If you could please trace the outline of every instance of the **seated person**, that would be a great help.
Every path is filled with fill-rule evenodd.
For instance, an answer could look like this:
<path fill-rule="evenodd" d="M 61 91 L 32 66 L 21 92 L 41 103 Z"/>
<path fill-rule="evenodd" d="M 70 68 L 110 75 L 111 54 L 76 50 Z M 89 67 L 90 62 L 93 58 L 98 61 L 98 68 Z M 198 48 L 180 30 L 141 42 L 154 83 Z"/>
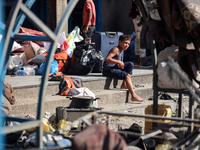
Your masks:
<path fill-rule="evenodd" d="M 118 46 L 111 49 L 105 59 L 103 66 L 103 76 L 120 79 L 124 81 L 123 82 L 121 86 L 121 88 L 128 88 L 128 89 L 131 94 L 131 100 L 133 101 L 137 101 L 141 102 L 145 101 L 145 100 L 141 98 L 134 92 L 134 88 L 132 84 L 131 77 L 133 66 L 134 66 L 132 62 L 122 62 L 121 59 L 122 51 L 127 49 L 129 46 L 131 39 L 131 37 L 127 35 L 124 34 L 119 37 Z"/>

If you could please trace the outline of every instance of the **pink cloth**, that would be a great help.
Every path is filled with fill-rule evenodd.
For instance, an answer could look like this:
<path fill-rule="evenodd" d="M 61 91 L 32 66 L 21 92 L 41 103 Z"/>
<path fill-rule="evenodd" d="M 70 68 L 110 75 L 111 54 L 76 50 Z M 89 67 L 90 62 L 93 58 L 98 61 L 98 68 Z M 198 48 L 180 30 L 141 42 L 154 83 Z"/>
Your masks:
<path fill-rule="evenodd" d="M 72 143 L 72 149 L 75 150 L 125 150 L 127 149 L 127 145 L 125 141 L 120 134 L 117 133 L 107 127 L 108 126 L 97 124 L 93 124 L 93 125 L 89 127 L 74 136 Z"/>

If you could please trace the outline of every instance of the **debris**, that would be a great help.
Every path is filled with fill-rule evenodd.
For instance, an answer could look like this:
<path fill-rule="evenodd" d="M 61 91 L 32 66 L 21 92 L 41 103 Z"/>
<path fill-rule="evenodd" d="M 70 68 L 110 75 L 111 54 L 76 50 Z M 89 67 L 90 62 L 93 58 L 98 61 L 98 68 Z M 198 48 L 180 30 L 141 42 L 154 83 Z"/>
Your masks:
<path fill-rule="evenodd" d="M 171 145 L 167 144 L 158 144 L 155 148 L 155 150 L 166 150 L 171 148 Z"/>
<path fill-rule="evenodd" d="M 49 119 L 50 117 L 50 112 L 45 112 L 44 118 Z"/>
<path fill-rule="evenodd" d="M 62 147 L 70 147 L 71 145 L 71 141 L 67 139 L 65 139 L 60 135 L 58 135 L 54 133 L 45 132 L 44 130 L 43 134 L 43 138 L 44 148 L 51 147 L 59 146 Z M 25 149 L 26 148 L 31 147 L 35 147 L 36 145 L 36 132 L 35 132 L 31 134 L 30 134 L 28 138 L 24 144 Z"/>
<path fill-rule="evenodd" d="M 112 149 L 119 150 L 126 149 L 127 146 L 126 143 L 122 137 L 117 133 L 110 129 L 104 125 L 100 125 L 94 124 L 76 135 L 75 136 L 73 139 L 72 144 L 72 148 L 75 149 L 81 150 L 85 150 L 92 147 L 92 149 L 99 149 L 114 150 Z"/>

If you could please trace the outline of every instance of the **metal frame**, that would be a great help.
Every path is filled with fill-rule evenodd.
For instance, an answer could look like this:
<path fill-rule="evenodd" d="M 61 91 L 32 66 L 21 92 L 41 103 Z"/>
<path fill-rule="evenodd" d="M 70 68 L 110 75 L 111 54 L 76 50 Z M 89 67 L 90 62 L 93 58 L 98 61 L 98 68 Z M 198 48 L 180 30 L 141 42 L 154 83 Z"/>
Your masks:
<path fill-rule="evenodd" d="M 168 120 L 182 122 L 190 123 L 194 123 L 199 124 L 200 122 L 200 120 L 196 119 L 187 118 L 173 117 L 167 117 L 155 115 L 141 115 L 126 113 L 118 113 L 103 111 L 95 111 L 97 112 L 92 112 L 85 115 L 74 121 L 70 124 L 61 129 L 58 130 L 58 133 L 61 134 L 64 132 L 69 130 L 75 126 L 73 125 L 76 125 L 80 123 L 81 121 L 87 124 L 88 125 L 92 125 L 87 123 L 89 122 L 87 120 L 91 119 L 93 116 L 94 118 L 97 117 L 99 115 L 103 114 L 106 115 L 110 115 L 114 117 L 114 116 L 117 117 L 134 117 L 143 118 L 159 120 Z"/>
<path fill-rule="evenodd" d="M 182 118 L 183 118 L 183 109 L 182 111 L 183 106 L 182 101 L 182 95 L 185 94 L 189 94 L 190 98 L 189 103 L 189 117 L 192 118 L 193 118 L 194 113 L 193 109 L 194 104 L 194 100 L 191 95 L 189 91 L 184 89 L 169 89 L 159 88 L 157 84 L 158 79 L 157 70 L 158 63 L 157 60 L 157 51 L 155 46 L 155 42 L 153 39 L 152 43 L 152 47 L 151 50 L 153 65 L 153 114 L 156 115 L 157 115 L 158 107 L 158 94 L 159 90 L 161 92 L 178 93 L 179 97 L 178 102 L 178 116 Z M 142 16 L 144 22 L 147 22 L 147 13 L 143 3 L 142 0 L 132 0 L 137 3 L 140 9 Z"/>
<path fill-rule="evenodd" d="M 78 125 L 79 124 L 86 124 L 86 126 L 84 127 L 91 126 L 92 124 L 90 121 L 92 120 L 93 124 L 94 122 L 98 116 L 99 115 L 110 115 L 114 117 L 133 117 L 157 120 L 169 120 L 173 121 L 189 123 L 185 125 L 196 123 L 198 126 L 200 122 L 200 120 L 196 119 L 186 118 L 174 117 L 170 117 L 172 118 L 162 116 L 154 115 L 141 115 L 126 113 L 116 113 L 104 111 L 95 111 L 97 112 L 92 112 L 85 115 L 74 121 L 70 124 L 61 129 L 57 130 L 58 134 L 62 134 L 66 131 L 68 131 L 72 129 L 73 127 Z M 173 145 L 172 144 L 172 148 L 169 150 L 173 150 L 180 147 L 182 145 L 188 141 L 190 141 L 190 143 L 188 145 L 192 148 L 193 148 L 199 144 L 200 142 L 195 143 L 193 144 L 191 143 L 193 139 L 194 139 L 200 134 L 199 125 L 198 128 L 194 131 L 190 133 L 189 134 L 186 138 L 182 139 Z M 129 134 L 135 135 L 148 138 L 151 133 L 147 133 L 143 135 L 136 132 L 126 132 Z M 182 127 L 185 124 L 181 124 Z M 158 137 L 154 136 L 156 137 L 154 138 L 160 138 Z M 121 131 L 117 132 L 120 133 L 120 132 Z M 122 131 L 121 133 L 123 133 Z M 176 123 L 175 124 L 176 126 Z"/>
<path fill-rule="evenodd" d="M 51 42 L 49 52 L 47 57 L 43 75 L 42 74 L 42 79 L 39 93 L 39 97 L 37 111 L 37 116 L 36 120 L 26 119 L 15 117 L 5 116 L 5 119 L 11 121 L 16 121 L 21 122 L 21 124 L 10 127 L 3 127 L 2 135 L 3 134 L 19 131 L 30 128 L 35 127 L 36 127 L 36 142 L 37 146 L 41 149 L 43 148 L 43 144 L 42 140 L 43 134 L 43 125 L 42 121 L 44 104 L 44 99 L 48 82 L 48 77 L 50 69 L 51 60 L 53 57 L 54 52 L 55 54 L 56 47 L 60 33 L 63 31 L 69 17 L 74 8 L 79 0 L 71 0 L 68 4 L 62 15 L 60 20 L 54 32 L 52 31 L 29 9 L 35 1 L 36 0 L 27 0 L 27 2 L 24 6 L 22 0 L 15 0 L 14 4 L 8 19 L 7 26 L 2 27 L 3 29 L 5 28 L 2 41 L 3 45 L 3 52 L 1 56 L 1 60 L 2 62 L 0 66 L 1 85 L 1 89 L 4 89 L 3 88 L 3 84 L 5 77 L 8 59 L 11 52 L 12 45 L 14 41 L 14 40 L 18 39 L 22 40 L 43 41 L 47 41 Z M 17 35 L 17 33 L 25 18 L 29 19 L 38 29 L 46 34 L 46 36 L 35 36 L 21 35 Z M 2 90 L 1 91 L 0 95 L 1 93 L 2 95 Z M 20 13 L 19 17 L 18 13 Z"/>

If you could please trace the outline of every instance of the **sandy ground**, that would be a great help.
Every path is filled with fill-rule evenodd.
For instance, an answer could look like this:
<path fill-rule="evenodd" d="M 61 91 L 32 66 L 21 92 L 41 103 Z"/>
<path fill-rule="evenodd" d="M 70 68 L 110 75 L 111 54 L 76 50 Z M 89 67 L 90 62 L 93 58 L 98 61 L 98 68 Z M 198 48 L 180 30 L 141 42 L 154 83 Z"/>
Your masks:
<path fill-rule="evenodd" d="M 153 101 L 151 100 L 147 100 L 147 101 L 142 103 L 134 102 L 125 103 L 119 104 L 115 104 L 106 106 L 101 110 L 117 113 L 134 114 L 141 115 L 145 115 L 145 108 L 149 105 L 153 104 Z M 123 116 L 125 117 L 113 116 L 109 116 L 109 127 L 114 130 L 116 131 L 120 128 L 121 129 L 129 128 L 133 123 L 135 123 L 141 126 L 144 132 L 145 128 L 145 119 L 142 117 L 129 117 Z M 171 107 L 171 117 L 176 117 L 177 115 L 178 101 L 176 100 L 159 100 L 159 104 L 163 104 L 167 105 Z M 189 110 L 189 98 L 186 94 L 186 96 L 183 96 L 183 115 L 186 119 L 187 118 Z M 170 94 L 174 99 L 177 99 L 178 97 L 176 95 Z M 194 108 L 196 108 L 197 104 L 195 101 Z"/>

